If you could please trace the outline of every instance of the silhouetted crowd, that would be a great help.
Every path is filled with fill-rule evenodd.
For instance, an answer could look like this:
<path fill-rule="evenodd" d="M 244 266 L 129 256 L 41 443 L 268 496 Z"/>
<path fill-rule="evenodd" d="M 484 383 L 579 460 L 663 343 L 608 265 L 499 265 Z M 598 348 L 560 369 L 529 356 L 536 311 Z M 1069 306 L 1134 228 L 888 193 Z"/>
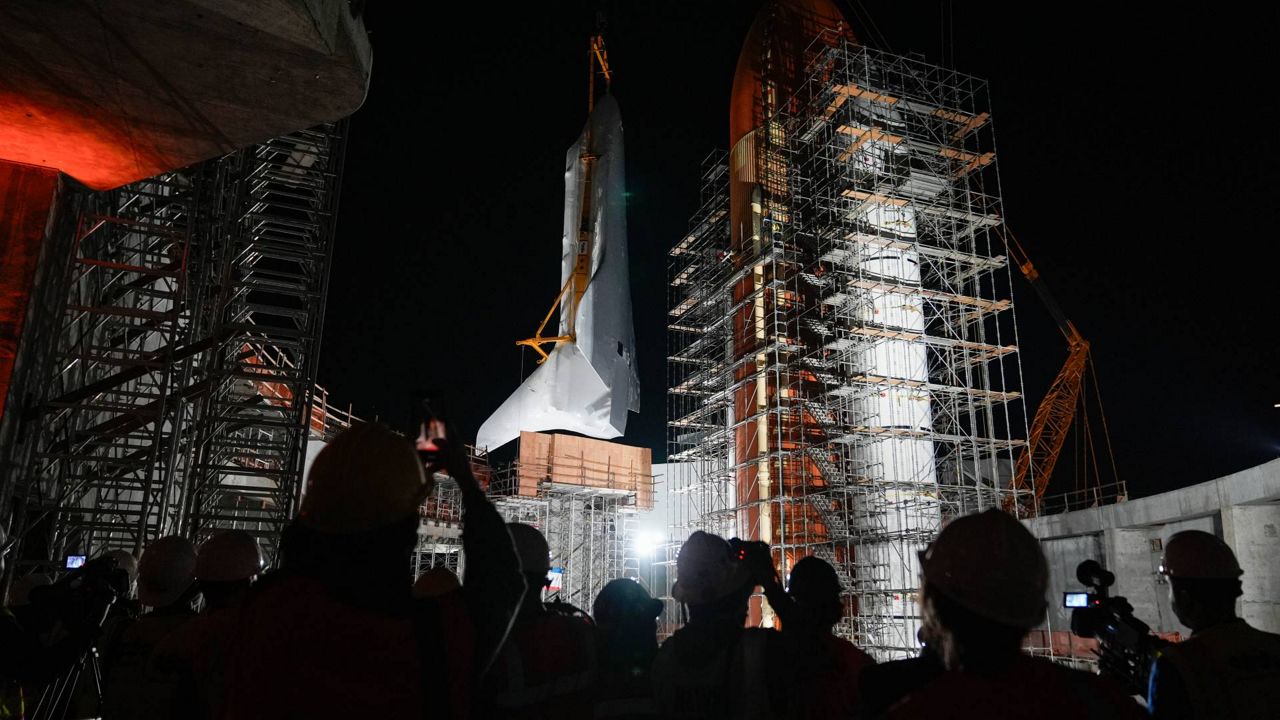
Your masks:
<path fill-rule="evenodd" d="M 543 598 L 551 565 L 547 539 L 531 525 L 504 522 L 477 482 L 460 446 L 435 439 L 439 459 L 427 467 L 412 443 L 382 426 L 362 423 L 340 434 L 315 458 L 296 519 L 282 535 L 277 566 L 267 573 L 256 537 L 243 529 L 219 532 L 197 547 L 184 537 L 163 537 L 135 556 L 116 549 L 57 579 L 33 574 L 14 582 L 0 624 L 0 717 L 233 720 L 253 718 L 677 718 L 693 720 L 860 718 L 1117 718 L 1146 716 L 1142 705 L 1109 679 L 1025 654 L 1024 639 L 1045 617 L 1049 571 L 1038 541 L 1012 516 L 994 509 L 951 521 L 918 559 L 922 621 L 919 655 L 880 663 L 833 631 L 849 610 L 842 581 L 829 563 L 816 555 L 796 560 L 784 586 L 768 546 L 694 531 L 678 552 L 672 596 L 679 606 L 681 626 L 659 645 L 658 620 L 664 606 L 633 579 L 617 578 L 604 586 L 588 612 Z M 1167 543 L 1161 573 L 1170 586 L 1175 612 L 1194 634 L 1163 651 L 1155 662 L 1146 699 L 1155 717 L 1280 718 L 1280 636 L 1256 630 L 1234 615 L 1242 574 L 1231 549 L 1210 533 L 1179 532 Z M 422 507 L 438 471 L 453 477 L 462 493 L 464 578 L 442 567 L 411 576 Z"/>

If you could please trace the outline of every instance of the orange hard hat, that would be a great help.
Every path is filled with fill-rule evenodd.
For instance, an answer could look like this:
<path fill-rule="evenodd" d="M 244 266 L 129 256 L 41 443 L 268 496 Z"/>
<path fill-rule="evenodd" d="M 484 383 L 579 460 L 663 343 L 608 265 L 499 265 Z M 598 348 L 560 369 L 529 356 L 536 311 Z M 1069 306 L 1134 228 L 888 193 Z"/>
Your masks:
<path fill-rule="evenodd" d="M 1005 512 L 989 509 L 983 512 L 959 517 L 948 524 L 920 557 L 923 576 L 929 585 L 961 606 L 979 616 L 1004 625 L 1025 629 L 1035 627 L 1044 619 L 1047 606 L 1048 566 L 1039 542 L 1020 522 Z"/>
<path fill-rule="evenodd" d="M 384 527 L 414 515 L 430 490 L 430 484 L 420 459 L 409 440 L 378 424 L 360 423 L 340 433 L 319 452 L 310 470 L 298 518 L 304 525 L 321 532 L 341 535 L 358 533 Z"/>
<path fill-rule="evenodd" d="M 243 530 L 227 530 L 216 533 L 201 545 L 198 552 L 195 573 L 197 579 L 206 582 L 226 582 L 251 579 L 260 573 L 264 564 L 264 558 L 257 540 L 254 536 Z"/>
<path fill-rule="evenodd" d="M 1161 574 L 1176 579 L 1211 579 L 1234 580 L 1244 574 L 1233 551 L 1224 541 L 1210 533 L 1198 530 L 1189 530 L 1176 533 L 1167 541 L 1159 570 Z"/>

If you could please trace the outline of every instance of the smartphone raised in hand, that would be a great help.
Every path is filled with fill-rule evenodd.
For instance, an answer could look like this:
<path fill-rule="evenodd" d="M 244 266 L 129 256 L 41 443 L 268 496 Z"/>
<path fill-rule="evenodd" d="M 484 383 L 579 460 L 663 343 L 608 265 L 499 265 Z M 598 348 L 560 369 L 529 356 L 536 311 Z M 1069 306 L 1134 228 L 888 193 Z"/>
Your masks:
<path fill-rule="evenodd" d="M 424 465 L 428 467 L 444 462 L 441 456 L 442 449 L 436 441 L 448 439 L 447 430 L 447 424 L 444 419 L 437 414 L 430 399 L 424 397 L 416 402 L 415 413 L 415 423 L 417 434 L 414 440 L 415 447 Z"/>

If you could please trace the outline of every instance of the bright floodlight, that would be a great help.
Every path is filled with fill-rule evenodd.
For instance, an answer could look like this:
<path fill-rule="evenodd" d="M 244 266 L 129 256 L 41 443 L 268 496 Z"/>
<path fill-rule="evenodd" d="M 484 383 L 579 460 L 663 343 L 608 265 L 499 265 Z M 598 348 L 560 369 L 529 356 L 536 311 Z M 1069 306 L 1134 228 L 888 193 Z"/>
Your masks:
<path fill-rule="evenodd" d="M 650 557 L 654 555 L 662 543 L 662 537 L 659 533 L 651 531 L 640 531 L 636 536 L 634 546 L 638 554 L 643 557 Z"/>

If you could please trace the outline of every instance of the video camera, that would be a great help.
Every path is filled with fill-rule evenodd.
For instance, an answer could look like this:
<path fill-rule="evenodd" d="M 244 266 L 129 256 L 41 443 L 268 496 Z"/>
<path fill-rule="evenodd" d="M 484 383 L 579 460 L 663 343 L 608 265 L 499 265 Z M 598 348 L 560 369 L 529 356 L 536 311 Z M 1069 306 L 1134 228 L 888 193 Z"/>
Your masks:
<path fill-rule="evenodd" d="M 728 540 L 732 557 L 741 562 L 746 562 L 752 567 L 759 567 L 761 563 L 772 566 L 772 556 L 768 544 L 762 541 L 743 540 L 735 537 Z"/>
<path fill-rule="evenodd" d="M 51 618 L 75 627 L 96 627 L 102 623 L 108 611 L 118 598 L 127 597 L 130 583 L 127 571 L 118 567 L 116 559 L 105 555 L 83 563 L 55 583 L 33 589 L 30 598 L 31 605 L 42 607 Z"/>
<path fill-rule="evenodd" d="M 1134 616 L 1132 605 L 1123 596 L 1110 596 L 1108 590 L 1115 582 L 1114 574 L 1106 570 L 1096 560 L 1085 560 L 1077 566 L 1076 576 L 1078 581 L 1094 592 L 1064 592 L 1064 607 L 1072 609 L 1071 632 L 1080 637 L 1098 639 L 1099 671 L 1123 682 L 1130 691 L 1145 695 L 1151 667 L 1156 651 L 1168 643 L 1151 634 L 1149 626 Z"/>

